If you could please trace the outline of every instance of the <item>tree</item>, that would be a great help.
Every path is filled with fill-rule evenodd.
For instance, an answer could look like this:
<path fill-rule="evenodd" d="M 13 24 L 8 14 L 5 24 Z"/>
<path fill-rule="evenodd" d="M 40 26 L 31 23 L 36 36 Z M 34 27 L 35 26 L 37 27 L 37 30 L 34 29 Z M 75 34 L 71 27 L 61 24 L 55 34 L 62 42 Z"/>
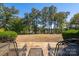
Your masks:
<path fill-rule="evenodd" d="M 64 29 L 66 23 L 66 19 L 69 14 L 69 12 L 58 12 L 60 13 L 56 13 L 55 18 L 57 23 L 57 27 L 60 31 L 62 33 Z"/>
<path fill-rule="evenodd" d="M 23 23 L 25 25 L 25 28 L 24 27 L 25 31 L 26 31 L 30 33 L 31 31 L 34 31 L 32 30 L 32 22 L 33 22 L 33 20 L 30 13 L 25 13 L 24 19 L 23 19 Z M 26 29 L 25 28 L 26 28 Z"/>
<path fill-rule="evenodd" d="M 79 29 L 79 13 L 76 14 L 71 18 L 70 23 L 71 27 L 75 26 L 76 29 Z"/>
<path fill-rule="evenodd" d="M 57 12 L 57 8 L 56 7 L 52 5 L 52 6 L 49 7 L 49 21 L 48 19 L 49 23 L 50 29 L 49 27 L 51 34 L 52 32 L 52 25 L 54 22 L 54 29 L 56 25 L 56 23 L 55 25 L 56 19 L 54 19 L 55 15 Z"/>
<path fill-rule="evenodd" d="M 13 6 L 12 7 L 8 7 L 3 4 L 0 5 L 0 10 L 1 14 L 0 15 L 3 22 L 3 26 L 7 31 L 6 27 L 8 23 L 8 22 L 10 19 L 11 18 L 16 14 L 18 14 L 18 10 Z"/>
<path fill-rule="evenodd" d="M 31 16 L 33 21 L 32 23 L 33 27 L 33 30 L 36 35 L 38 28 L 38 22 L 39 14 L 39 10 L 38 10 L 34 8 L 32 8 Z"/>
<path fill-rule="evenodd" d="M 0 4 L 0 28 L 4 27 L 3 26 L 3 23 L 4 19 L 3 21 L 4 17 L 3 12 L 4 14 L 3 8 L 4 10 L 4 5 L 2 4 Z"/>
<path fill-rule="evenodd" d="M 56 22 L 53 21 L 55 21 L 54 17 L 57 10 L 57 8 L 56 7 L 52 5 L 53 6 L 48 7 L 44 7 L 42 10 L 42 16 L 41 14 L 42 19 L 43 27 L 44 28 L 50 29 L 47 31 L 50 33 L 52 33 L 52 24 Z"/>
<path fill-rule="evenodd" d="M 8 24 L 7 28 L 8 30 L 17 32 L 18 34 L 22 34 L 21 33 L 24 27 L 22 19 L 18 17 L 15 17 L 15 18 L 9 21 Z"/>
<path fill-rule="evenodd" d="M 42 26 L 43 24 L 42 28 L 44 33 L 45 33 L 45 28 L 46 30 L 48 20 L 49 14 L 48 15 L 49 9 L 49 7 L 45 7 L 41 10 L 41 14 Z"/>
<path fill-rule="evenodd" d="M 15 32 L 20 33 L 24 31 L 24 33 L 33 33 L 37 34 L 38 32 L 45 33 L 52 33 L 53 30 L 54 29 L 54 31 L 56 34 L 55 29 L 57 32 L 57 30 L 61 32 L 64 30 L 64 26 L 66 25 L 66 19 L 69 14 L 69 12 L 57 12 L 57 8 L 56 7 L 52 5 L 48 7 L 44 7 L 43 9 L 39 10 L 35 8 L 33 8 L 32 7 L 31 12 L 28 13 L 27 11 L 24 15 L 24 18 L 21 18 L 17 16 L 17 15 L 19 11 L 20 10 L 17 10 L 14 6 L 12 7 L 8 7 L 3 4 L 0 4 L 0 28 L 6 28 L 4 29 L 8 30 L 17 31 Z M 77 16 L 75 16 L 71 19 L 78 19 L 78 14 Z M 73 21 L 70 22 L 73 23 L 75 21 L 77 24 L 78 21 L 73 20 Z M 53 26 L 52 25 L 54 24 L 54 28 L 51 27 Z"/>

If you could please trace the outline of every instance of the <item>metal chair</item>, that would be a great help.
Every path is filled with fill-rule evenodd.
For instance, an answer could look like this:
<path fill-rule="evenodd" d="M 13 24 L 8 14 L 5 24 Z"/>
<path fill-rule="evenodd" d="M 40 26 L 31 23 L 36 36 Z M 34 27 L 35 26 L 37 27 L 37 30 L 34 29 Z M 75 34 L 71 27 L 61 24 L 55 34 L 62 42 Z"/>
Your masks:
<path fill-rule="evenodd" d="M 62 46 L 64 46 L 63 48 L 65 48 L 65 45 L 68 45 L 69 43 L 68 41 L 61 41 L 57 43 L 54 51 L 54 56 L 57 56 L 58 55 L 58 52 L 60 48 L 62 48 Z M 60 47 L 61 46 L 61 47 Z"/>
<path fill-rule="evenodd" d="M 79 44 L 78 43 L 77 44 L 78 40 L 72 39 L 68 40 L 66 40 L 58 42 L 56 45 L 54 52 L 54 56 L 78 56 L 79 54 L 79 50 L 78 52 L 79 48 Z"/>
<path fill-rule="evenodd" d="M 51 48 L 49 44 L 48 45 L 48 55 L 53 56 L 57 56 L 58 54 L 58 52 L 60 48 L 61 45 L 61 47 L 64 46 L 63 48 L 66 46 L 64 45 L 68 45 L 70 43 L 67 41 L 60 41 L 57 43 L 55 48 Z"/>

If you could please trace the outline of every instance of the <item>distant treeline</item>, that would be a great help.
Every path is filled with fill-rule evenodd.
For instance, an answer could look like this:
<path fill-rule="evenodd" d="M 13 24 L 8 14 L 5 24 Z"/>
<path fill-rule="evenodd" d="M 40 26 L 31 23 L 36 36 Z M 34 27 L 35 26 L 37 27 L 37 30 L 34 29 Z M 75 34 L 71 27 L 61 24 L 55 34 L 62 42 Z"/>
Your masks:
<path fill-rule="evenodd" d="M 31 34 L 46 33 L 51 33 L 49 34 L 56 33 L 61 33 L 66 30 L 69 29 L 74 28 L 75 29 L 79 29 L 79 13 L 75 14 L 70 20 L 70 22 L 66 22 L 68 21 L 66 20 L 68 16 L 70 13 L 69 11 L 65 12 L 58 12 L 56 7 L 54 5 L 48 6 L 50 7 L 45 7 L 40 10 L 36 9 L 37 8 L 32 8 L 30 14 L 29 12 L 25 12 L 24 15 L 24 17 L 22 18 L 18 16 L 19 10 L 16 10 L 18 9 L 14 7 L 16 6 L 8 7 L 6 5 L 2 4 L 0 4 L 0 28 L 2 29 L 3 28 L 6 32 L 6 30 L 9 31 L 14 31 L 18 33 L 19 34 Z M 26 6 L 25 8 L 27 8 Z"/>

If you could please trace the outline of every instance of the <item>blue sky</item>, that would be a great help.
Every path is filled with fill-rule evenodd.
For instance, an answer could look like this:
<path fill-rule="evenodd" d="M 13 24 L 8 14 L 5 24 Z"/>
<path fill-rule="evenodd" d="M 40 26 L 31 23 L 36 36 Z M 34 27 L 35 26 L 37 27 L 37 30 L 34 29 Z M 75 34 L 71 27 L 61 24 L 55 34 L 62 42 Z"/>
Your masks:
<path fill-rule="evenodd" d="M 47 6 L 47 7 L 53 5 L 57 7 L 57 12 L 66 11 L 70 12 L 70 14 L 67 19 L 68 22 L 69 20 L 74 14 L 79 13 L 79 4 L 77 3 L 6 3 L 8 4 L 4 4 L 9 7 L 14 6 L 19 10 L 19 14 L 17 14 L 21 17 L 23 17 L 25 12 L 31 12 L 31 10 L 33 7 L 40 10 L 44 7 Z"/>

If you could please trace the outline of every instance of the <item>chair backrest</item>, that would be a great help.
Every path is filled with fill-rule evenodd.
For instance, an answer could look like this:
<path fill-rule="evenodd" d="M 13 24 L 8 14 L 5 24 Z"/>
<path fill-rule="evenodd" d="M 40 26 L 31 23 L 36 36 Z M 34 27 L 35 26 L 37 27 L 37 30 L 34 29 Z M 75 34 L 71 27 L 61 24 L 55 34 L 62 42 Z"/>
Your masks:
<path fill-rule="evenodd" d="M 62 51 L 62 49 L 66 47 L 67 45 L 68 47 L 69 42 L 67 41 L 61 41 L 57 43 L 55 48 L 54 53 L 55 56 L 59 55 L 59 51 L 61 50 Z M 61 53 L 62 53 L 63 52 L 61 52 Z"/>
<path fill-rule="evenodd" d="M 55 56 L 78 56 L 79 54 L 79 50 L 78 52 L 79 48 L 79 45 L 78 44 L 66 41 L 61 41 L 57 43 L 56 46 L 54 53 Z"/>

